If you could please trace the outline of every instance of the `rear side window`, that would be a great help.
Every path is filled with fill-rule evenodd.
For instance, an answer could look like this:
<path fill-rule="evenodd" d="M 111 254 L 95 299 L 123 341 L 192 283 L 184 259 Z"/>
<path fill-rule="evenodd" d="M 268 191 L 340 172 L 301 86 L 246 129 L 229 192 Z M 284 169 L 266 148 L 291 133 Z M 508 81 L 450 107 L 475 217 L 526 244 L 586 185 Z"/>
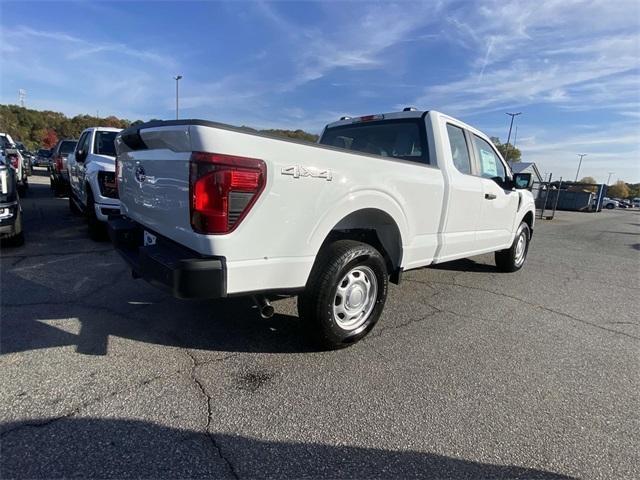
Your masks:
<path fill-rule="evenodd" d="M 480 165 L 480 175 L 483 177 L 493 179 L 502 182 L 506 182 L 506 171 L 504 165 L 488 142 L 474 134 L 473 136 L 473 140 L 476 156 Z"/>
<path fill-rule="evenodd" d="M 453 162 L 457 170 L 465 174 L 471 174 L 471 164 L 469 152 L 463 130 L 456 126 L 447 123 L 447 129 Z"/>
<path fill-rule="evenodd" d="M 373 122 L 364 122 L 335 127 L 326 130 L 319 143 L 325 145 L 364 153 L 413 161 L 429 164 L 423 119 L 407 119 L 405 120 L 392 120 Z"/>
<path fill-rule="evenodd" d="M 67 155 L 75 150 L 75 145 L 76 147 L 77 142 L 73 141 L 63 141 L 60 146 L 59 151 L 58 153 Z"/>
<path fill-rule="evenodd" d="M 119 132 L 105 131 L 97 131 L 94 143 L 94 152 L 92 153 L 111 156 L 116 156 L 115 147 L 115 139 L 118 133 Z"/>

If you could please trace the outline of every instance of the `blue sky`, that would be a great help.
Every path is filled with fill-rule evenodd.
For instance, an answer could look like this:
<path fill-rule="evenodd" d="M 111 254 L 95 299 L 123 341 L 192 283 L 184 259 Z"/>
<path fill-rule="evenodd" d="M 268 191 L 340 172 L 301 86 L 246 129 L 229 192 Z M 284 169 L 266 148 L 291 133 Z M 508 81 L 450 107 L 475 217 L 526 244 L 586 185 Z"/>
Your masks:
<path fill-rule="evenodd" d="M 261 128 L 301 128 L 315 133 L 339 116 L 393 111 L 407 105 L 449 113 L 505 141 L 508 128 L 507 111 L 519 111 L 517 144 L 525 161 L 537 161 L 541 171 L 574 179 L 580 153 L 586 153 L 580 176 L 590 175 L 603 182 L 612 171 L 612 179 L 640 182 L 640 3 L 635 0 L 469 1 L 444 0 L 423 2 L 151 2 L 37 2 L 0 2 L 1 103 L 17 103 L 18 88 L 27 90 L 26 106 L 67 113 L 111 114 L 130 119 L 171 118 L 175 115 L 173 74 L 181 73 L 181 115 Z"/>

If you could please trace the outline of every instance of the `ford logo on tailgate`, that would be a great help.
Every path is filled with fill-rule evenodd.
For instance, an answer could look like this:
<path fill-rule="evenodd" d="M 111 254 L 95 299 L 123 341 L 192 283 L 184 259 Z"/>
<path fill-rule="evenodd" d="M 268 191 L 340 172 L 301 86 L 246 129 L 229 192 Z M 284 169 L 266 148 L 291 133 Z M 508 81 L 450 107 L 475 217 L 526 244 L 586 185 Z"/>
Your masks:
<path fill-rule="evenodd" d="M 136 165 L 135 170 L 135 176 L 136 180 L 140 183 L 143 183 L 146 179 L 145 171 L 143 166 L 139 165 Z"/>

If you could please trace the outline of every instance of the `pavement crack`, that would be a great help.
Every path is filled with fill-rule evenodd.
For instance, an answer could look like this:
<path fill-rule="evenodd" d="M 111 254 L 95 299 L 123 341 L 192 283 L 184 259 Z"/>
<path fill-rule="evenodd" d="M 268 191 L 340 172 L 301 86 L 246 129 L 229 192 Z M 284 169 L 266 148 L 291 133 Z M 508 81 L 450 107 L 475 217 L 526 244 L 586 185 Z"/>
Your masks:
<path fill-rule="evenodd" d="M 479 291 L 495 295 L 495 296 L 507 298 L 524 303 L 528 305 L 572 320 L 581 323 L 612 333 L 630 338 L 636 340 L 640 340 L 640 337 L 623 332 L 610 328 L 605 327 L 594 322 L 589 321 L 564 312 L 529 301 L 522 298 L 510 295 L 503 292 L 497 292 L 474 286 L 465 285 L 457 283 L 434 281 L 429 282 L 430 283 L 457 287 Z M 427 282 L 411 279 L 406 279 L 406 281 L 424 284 L 427 284 Z"/>
<path fill-rule="evenodd" d="M 131 393 L 156 381 L 170 378 L 175 375 L 180 373 L 184 370 L 178 369 L 167 374 L 154 376 L 143 380 L 132 385 L 130 387 L 110 392 L 104 395 L 87 400 L 81 403 L 71 410 L 59 416 L 40 421 L 36 421 L 29 423 L 22 423 L 15 427 L 0 432 L 0 439 L 4 438 L 9 435 L 17 431 L 27 428 L 42 428 L 62 420 L 73 417 L 89 407 L 100 403 L 123 393 Z"/>
<path fill-rule="evenodd" d="M 207 417 L 204 429 L 205 434 L 209 440 L 213 449 L 217 454 L 226 464 L 233 478 L 238 479 L 240 478 L 236 471 L 234 466 L 230 459 L 225 456 L 213 433 L 212 435 L 210 428 L 212 418 L 211 397 L 207 392 L 203 384 L 197 375 L 196 371 L 198 367 L 207 363 L 213 363 L 210 361 L 208 362 L 198 363 L 194 355 L 186 348 L 182 350 L 189 358 L 191 362 L 190 377 L 205 399 Z M 222 361 L 236 355 L 230 355 L 214 361 Z"/>
<path fill-rule="evenodd" d="M 376 335 L 369 335 L 370 338 L 377 338 L 381 336 L 386 332 L 399 329 L 405 328 L 414 324 L 420 323 L 429 319 L 437 314 L 442 313 L 450 313 L 452 312 L 447 312 L 432 305 L 428 305 L 434 309 L 434 311 L 429 313 L 426 315 L 416 318 L 407 321 L 399 324 L 384 326 L 377 330 Z"/>

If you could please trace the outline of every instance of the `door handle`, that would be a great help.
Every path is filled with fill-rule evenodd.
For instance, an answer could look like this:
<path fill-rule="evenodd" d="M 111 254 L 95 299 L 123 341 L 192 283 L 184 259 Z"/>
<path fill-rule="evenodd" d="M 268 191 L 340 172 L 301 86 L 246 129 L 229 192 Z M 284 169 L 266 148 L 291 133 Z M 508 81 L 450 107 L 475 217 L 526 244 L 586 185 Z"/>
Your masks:
<path fill-rule="evenodd" d="M 497 195 L 488 193 L 484 195 L 485 199 L 491 200 L 496 199 L 496 196 Z"/>

